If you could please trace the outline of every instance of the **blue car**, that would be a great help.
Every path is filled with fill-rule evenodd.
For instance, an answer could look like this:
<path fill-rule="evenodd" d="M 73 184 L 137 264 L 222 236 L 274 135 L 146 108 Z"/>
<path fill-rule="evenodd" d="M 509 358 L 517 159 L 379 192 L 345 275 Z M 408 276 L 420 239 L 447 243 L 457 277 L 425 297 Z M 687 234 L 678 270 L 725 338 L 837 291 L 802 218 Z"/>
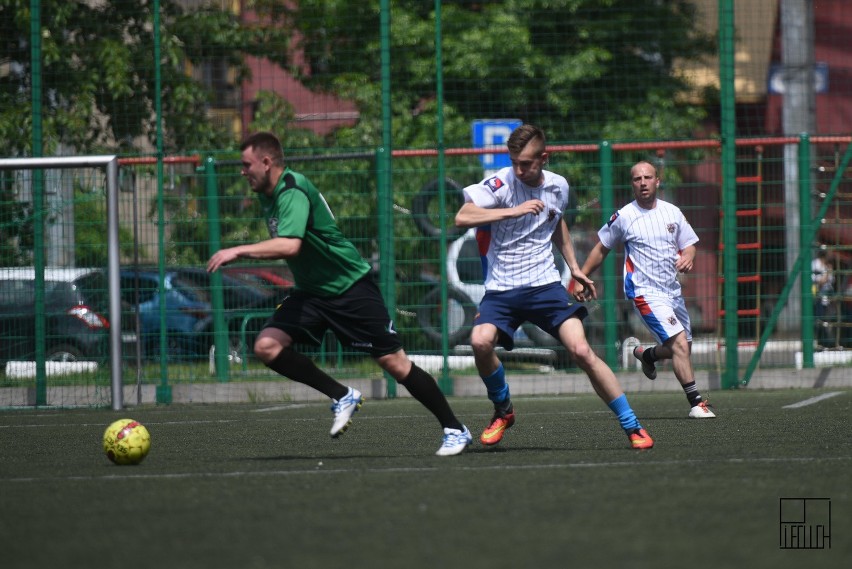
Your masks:
<path fill-rule="evenodd" d="M 202 354 L 206 348 L 205 332 L 210 318 L 211 308 L 204 295 L 194 284 L 181 278 L 173 272 L 166 271 L 164 278 L 166 336 L 169 355 L 177 358 Z M 153 357 L 159 354 L 161 321 L 160 307 L 159 272 L 155 270 L 142 270 L 126 269 L 120 272 L 120 282 L 124 324 L 124 330 L 135 330 L 144 357 Z"/>
<path fill-rule="evenodd" d="M 165 315 L 167 346 L 170 359 L 196 359 L 208 356 L 213 342 L 213 318 L 211 294 L 211 277 L 204 269 L 179 267 L 166 269 L 164 275 Z M 138 334 L 143 357 L 159 357 L 161 319 L 160 310 L 159 271 L 155 268 L 123 269 L 120 274 L 123 317 L 128 320 L 122 327 L 126 330 L 136 329 L 136 318 L 138 317 Z M 231 342 L 236 346 L 243 336 L 240 329 L 243 315 L 247 313 L 267 312 L 271 314 L 279 300 L 278 295 L 269 290 L 254 286 L 247 281 L 222 274 L 225 319 L 228 325 Z M 253 325 L 245 339 L 250 344 L 257 332 L 258 320 L 252 320 Z"/>

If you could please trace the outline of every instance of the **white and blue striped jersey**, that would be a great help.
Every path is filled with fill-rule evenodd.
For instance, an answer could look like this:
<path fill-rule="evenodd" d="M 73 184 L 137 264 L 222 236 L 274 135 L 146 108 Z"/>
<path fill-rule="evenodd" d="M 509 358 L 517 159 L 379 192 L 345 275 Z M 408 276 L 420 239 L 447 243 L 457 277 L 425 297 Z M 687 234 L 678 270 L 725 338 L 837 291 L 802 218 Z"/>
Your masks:
<path fill-rule="evenodd" d="M 678 297 L 681 293 L 681 286 L 678 280 L 675 265 L 678 256 L 683 249 L 698 242 L 699 238 L 679 208 L 668 202 L 657 199 L 655 208 L 650 210 L 642 209 L 635 200 L 617 211 L 599 231 L 598 236 L 602 245 L 611 250 L 620 243 L 624 243 L 624 292 L 626 298 L 633 299 L 648 296 Z"/>
<path fill-rule="evenodd" d="M 477 229 L 477 238 L 485 275 L 485 290 L 490 291 L 502 291 L 525 287 L 539 286 L 561 281 L 560 274 L 555 264 L 551 238 L 567 206 L 569 186 L 565 177 L 543 169 L 544 181 L 540 186 L 532 188 L 515 177 L 512 167 L 506 167 L 480 182 L 464 188 L 465 201 L 487 209 L 515 207 L 532 199 L 538 199 L 545 203 L 545 209 L 536 217 L 530 214 L 493 223 Z"/>

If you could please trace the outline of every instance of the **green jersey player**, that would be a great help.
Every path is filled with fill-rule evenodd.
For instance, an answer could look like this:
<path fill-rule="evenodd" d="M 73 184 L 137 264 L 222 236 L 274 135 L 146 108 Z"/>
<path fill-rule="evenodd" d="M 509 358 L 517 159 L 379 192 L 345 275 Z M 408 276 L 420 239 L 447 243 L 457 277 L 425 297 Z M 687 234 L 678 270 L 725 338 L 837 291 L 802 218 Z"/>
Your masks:
<path fill-rule="evenodd" d="M 295 287 L 265 324 L 254 344 L 254 352 L 265 365 L 282 375 L 316 389 L 332 399 L 333 423 L 330 433 L 335 438 L 347 429 L 353 415 L 362 406 L 363 396 L 358 390 L 341 384 L 317 367 L 310 358 L 294 350 L 296 343 L 318 344 L 326 331 L 331 329 L 343 345 L 370 354 L 378 364 L 436 416 L 443 428 L 443 442 L 436 454 L 443 456 L 459 454 L 472 440 L 469 430 L 457 419 L 433 377 L 410 361 L 402 346 L 379 289 L 369 276 L 370 266 L 341 232 L 323 196 L 306 177 L 286 167 L 280 141 L 272 133 L 260 132 L 249 136 L 241 145 L 242 174 L 263 204 L 270 238 L 256 243 L 223 249 L 213 254 L 206 267 L 210 273 L 237 259 L 286 259 L 294 277 Z"/>

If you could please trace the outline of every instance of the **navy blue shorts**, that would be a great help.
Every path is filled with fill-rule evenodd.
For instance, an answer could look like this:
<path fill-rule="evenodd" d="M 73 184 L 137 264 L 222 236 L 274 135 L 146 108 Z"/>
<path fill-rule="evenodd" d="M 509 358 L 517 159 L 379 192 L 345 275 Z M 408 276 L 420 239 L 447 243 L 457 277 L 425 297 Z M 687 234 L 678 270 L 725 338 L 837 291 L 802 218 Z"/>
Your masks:
<path fill-rule="evenodd" d="M 322 297 L 298 291 L 285 298 L 264 326 L 282 330 L 291 336 L 296 343 L 319 345 L 326 331 L 331 329 L 344 347 L 368 353 L 375 358 L 396 352 L 403 348 L 400 339 L 394 328 L 379 288 L 369 277 L 364 277 L 339 296 Z"/>
<path fill-rule="evenodd" d="M 527 287 L 504 291 L 487 291 L 479 306 L 479 312 L 474 321 L 474 325 L 489 323 L 495 325 L 499 330 L 498 344 L 510 351 L 514 346 L 513 337 L 518 328 L 527 321 L 537 326 L 558 340 L 558 329 L 568 318 L 575 317 L 583 319 L 589 314 L 584 304 L 572 302 L 564 286 L 559 282 L 537 287 Z"/>

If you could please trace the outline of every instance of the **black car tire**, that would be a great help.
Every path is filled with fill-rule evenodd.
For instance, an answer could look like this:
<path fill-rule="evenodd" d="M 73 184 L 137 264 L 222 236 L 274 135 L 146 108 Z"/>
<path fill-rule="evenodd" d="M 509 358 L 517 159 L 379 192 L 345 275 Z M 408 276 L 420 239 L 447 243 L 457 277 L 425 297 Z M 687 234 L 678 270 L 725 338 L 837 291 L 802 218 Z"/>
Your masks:
<path fill-rule="evenodd" d="M 84 360 L 82 352 L 75 346 L 68 344 L 61 344 L 59 345 L 51 346 L 46 350 L 45 357 L 45 361 L 62 362 L 74 362 Z"/>
<path fill-rule="evenodd" d="M 441 303 L 441 289 L 437 287 L 428 292 L 423 298 L 422 305 L 417 311 L 417 320 L 426 336 L 436 343 L 441 342 L 442 334 L 439 314 Z M 451 347 L 463 342 L 469 337 L 476 314 L 476 307 L 470 297 L 461 290 L 449 287 L 447 291 L 448 301 L 457 304 L 462 310 L 462 323 L 454 329 L 448 330 L 448 343 Z"/>
<path fill-rule="evenodd" d="M 460 228 L 451 223 L 445 228 L 435 224 L 430 213 L 430 203 L 440 197 L 440 181 L 436 179 L 426 184 L 414 198 L 412 204 L 412 216 L 415 224 L 424 236 L 431 237 L 440 237 L 442 231 L 446 231 L 448 240 L 453 240 L 466 232 L 467 228 Z M 463 186 L 458 182 L 450 178 L 445 178 L 446 192 L 446 209 L 448 216 L 453 214 L 464 204 Z"/>

